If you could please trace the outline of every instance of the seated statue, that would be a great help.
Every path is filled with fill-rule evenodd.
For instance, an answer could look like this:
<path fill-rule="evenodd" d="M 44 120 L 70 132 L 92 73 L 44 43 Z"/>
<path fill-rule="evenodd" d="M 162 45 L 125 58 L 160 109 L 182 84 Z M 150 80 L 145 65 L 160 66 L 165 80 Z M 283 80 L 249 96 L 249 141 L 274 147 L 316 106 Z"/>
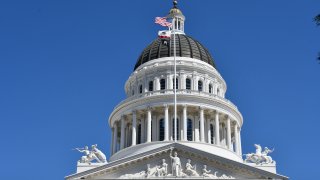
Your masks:
<path fill-rule="evenodd" d="M 202 176 L 205 177 L 214 179 L 219 177 L 217 177 L 217 172 L 216 172 L 213 174 L 209 173 L 211 172 L 211 170 L 207 170 L 207 165 L 203 165 L 202 174 L 203 172 Z"/>
<path fill-rule="evenodd" d="M 160 177 L 167 176 L 167 172 L 168 174 L 167 169 L 168 165 L 165 160 L 166 159 L 162 159 L 162 167 L 157 167 L 157 173 L 158 177 Z"/>
<path fill-rule="evenodd" d="M 189 176 L 199 176 L 199 175 L 196 171 L 196 164 L 194 167 L 191 165 L 191 161 L 189 158 L 186 164 L 186 168 L 185 173 Z"/>

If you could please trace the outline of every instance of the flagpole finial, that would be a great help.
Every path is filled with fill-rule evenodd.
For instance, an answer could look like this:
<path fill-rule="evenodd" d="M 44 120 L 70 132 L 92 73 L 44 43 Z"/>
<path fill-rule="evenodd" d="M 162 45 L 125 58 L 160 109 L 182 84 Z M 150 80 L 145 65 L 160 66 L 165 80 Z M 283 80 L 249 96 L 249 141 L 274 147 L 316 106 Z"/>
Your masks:
<path fill-rule="evenodd" d="M 175 0 L 173 2 L 174 8 L 177 8 L 178 2 L 179 1 Z"/>

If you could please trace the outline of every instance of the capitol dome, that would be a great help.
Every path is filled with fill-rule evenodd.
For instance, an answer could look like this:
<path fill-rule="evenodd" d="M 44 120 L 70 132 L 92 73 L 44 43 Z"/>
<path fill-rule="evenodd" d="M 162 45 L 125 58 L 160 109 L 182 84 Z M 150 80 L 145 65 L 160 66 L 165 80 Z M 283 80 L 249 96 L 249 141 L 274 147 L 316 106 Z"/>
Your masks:
<path fill-rule="evenodd" d="M 276 174 L 276 164 L 268 154 L 274 150 L 266 149 L 262 152 L 262 147 L 256 143 L 256 153 L 247 154 L 244 162 L 241 141 L 241 129 L 243 125 L 243 117 L 236 105 L 226 98 L 227 84 L 216 68 L 214 61 L 208 50 L 200 42 L 184 34 L 185 17 L 177 7 L 178 2 L 174 1 L 174 6 L 166 17 L 157 17 L 157 24 L 166 23 L 161 25 L 169 26 L 168 30 L 158 31 L 160 37 L 156 39 L 143 50 L 137 61 L 133 71 L 125 83 L 124 88 L 127 97 L 115 107 L 107 120 L 112 132 L 110 155 L 109 161 L 99 161 L 100 154 L 95 145 L 90 153 L 87 147 L 83 152 L 88 153 L 77 163 L 77 173 L 65 178 L 69 180 L 90 179 L 288 179 L 286 177 Z M 98 161 L 91 164 L 90 161 Z M 88 163 L 86 158 L 90 158 Z M 99 157 L 95 158 L 96 153 Z"/>
<path fill-rule="evenodd" d="M 176 39 L 176 51 L 177 57 L 187 57 L 200 60 L 207 63 L 216 68 L 214 61 L 211 55 L 207 49 L 200 42 L 196 40 L 191 37 L 184 34 L 176 34 L 175 41 Z M 174 56 L 173 43 L 173 35 L 171 35 L 171 39 L 172 39 L 169 44 L 164 43 L 162 39 L 158 38 L 155 40 L 144 49 L 138 59 L 134 68 L 135 71 L 140 65 L 141 65 L 147 62 L 157 59 L 165 57 L 172 57 Z"/>

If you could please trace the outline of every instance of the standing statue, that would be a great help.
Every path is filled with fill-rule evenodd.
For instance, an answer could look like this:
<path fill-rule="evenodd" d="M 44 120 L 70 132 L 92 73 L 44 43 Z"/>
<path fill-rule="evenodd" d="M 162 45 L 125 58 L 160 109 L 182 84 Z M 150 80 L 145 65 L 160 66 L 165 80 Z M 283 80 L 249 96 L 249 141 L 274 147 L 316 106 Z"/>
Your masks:
<path fill-rule="evenodd" d="M 178 177 L 182 176 L 181 175 L 181 163 L 180 159 L 177 155 L 177 152 L 174 152 L 174 156 L 172 156 L 172 148 L 170 152 L 170 157 L 172 161 L 172 175 Z"/>
<path fill-rule="evenodd" d="M 213 174 L 209 173 L 211 172 L 211 170 L 207 170 L 207 165 L 203 165 L 202 174 L 202 176 L 206 178 L 217 179 L 218 178 L 217 175 L 217 171 Z"/>
<path fill-rule="evenodd" d="M 260 145 L 256 144 L 253 145 L 256 147 L 256 153 L 253 153 L 245 154 L 246 157 L 245 162 L 249 163 L 251 163 L 249 162 L 258 164 L 256 165 L 261 164 L 269 164 L 274 162 L 270 156 L 267 155 L 275 150 L 270 150 L 269 148 L 265 147 L 264 151 L 262 153 L 262 149 Z"/>
<path fill-rule="evenodd" d="M 186 164 L 186 168 L 185 173 L 189 176 L 199 176 L 199 175 L 196 171 L 196 165 L 194 165 L 194 168 L 191 164 L 191 160 L 189 159 L 188 159 Z"/>
<path fill-rule="evenodd" d="M 160 177 L 167 176 L 168 172 L 167 171 L 168 164 L 166 163 L 165 159 L 162 159 L 162 167 L 157 167 L 156 171 L 157 169 L 157 176 Z"/>
<path fill-rule="evenodd" d="M 107 162 L 106 157 L 97 147 L 97 144 L 93 145 L 92 146 L 91 152 L 88 147 L 88 146 L 83 147 L 85 148 L 76 148 L 74 149 L 80 152 L 85 154 L 85 156 L 82 156 L 80 160 L 77 162 L 82 163 L 90 163 L 95 160 L 99 163 L 105 163 Z"/>

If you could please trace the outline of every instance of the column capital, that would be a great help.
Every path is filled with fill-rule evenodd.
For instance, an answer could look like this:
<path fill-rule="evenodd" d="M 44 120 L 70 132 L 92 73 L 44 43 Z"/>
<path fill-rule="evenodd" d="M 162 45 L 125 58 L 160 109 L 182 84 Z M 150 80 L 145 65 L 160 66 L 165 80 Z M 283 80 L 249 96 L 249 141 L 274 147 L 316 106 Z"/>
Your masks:
<path fill-rule="evenodd" d="M 238 123 L 235 121 L 234 121 L 231 123 L 235 126 L 239 127 Z"/>
<path fill-rule="evenodd" d="M 185 108 L 189 105 L 185 104 L 180 105 L 184 108 Z"/>
<path fill-rule="evenodd" d="M 206 108 L 203 106 L 199 106 L 200 111 L 201 110 L 204 110 Z"/>
<path fill-rule="evenodd" d="M 152 106 L 148 106 L 147 109 L 147 111 L 152 111 L 153 109 L 153 107 Z"/>
<path fill-rule="evenodd" d="M 213 111 L 216 112 L 214 113 L 220 115 L 222 113 L 217 110 Z"/>
<path fill-rule="evenodd" d="M 135 110 L 134 108 L 132 111 L 132 114 L 136 114 L 137 112 L 136 108 Z"/>
<path fill-rule="evenodd" d="M 163 104 L 164 109 L 165 108 L 169 108 L 169 105 L 167 104 Z"/>

